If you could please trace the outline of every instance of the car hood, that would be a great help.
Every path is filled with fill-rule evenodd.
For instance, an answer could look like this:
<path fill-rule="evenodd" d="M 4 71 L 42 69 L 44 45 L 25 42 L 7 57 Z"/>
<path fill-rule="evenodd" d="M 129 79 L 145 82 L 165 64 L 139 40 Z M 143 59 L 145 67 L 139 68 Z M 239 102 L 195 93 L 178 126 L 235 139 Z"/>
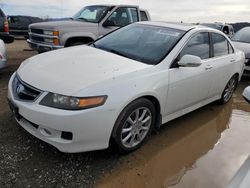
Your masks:
<path fill-rule="evenodd" d="M 65 28 L 82 27 L 97 27 L 98 24 L 97 23 L 93 23 L 81 21 L 77 21 L 72 20 L 68 21 L 60 21 L 44 22 L 32 24 L 31 23 L 30 28 L 37 29 L 51 29 L 53 30 Z"/>
<path fill-rule="evenodd" d="M 238 49 L 244 52 L 247 59 L 248 57 L 250 60 L 250 43 L 237 42 L 233 41 L 234 46 Z"/>
<path fill-rule="evenodd" d="M 108 52 L 88 46 L 78 46 L 54 51 L 35 56 L 25 61 L 19 68 L 17 72 L 21 79 L 28 84 L 41 90 L 66 95 L 73 95 L 86 88 L 105 81 L 110 80 L 110 82 L 115 81 L 116 78 L 125 74 L 130 73 L 153 66 L 136 61 Z"/>

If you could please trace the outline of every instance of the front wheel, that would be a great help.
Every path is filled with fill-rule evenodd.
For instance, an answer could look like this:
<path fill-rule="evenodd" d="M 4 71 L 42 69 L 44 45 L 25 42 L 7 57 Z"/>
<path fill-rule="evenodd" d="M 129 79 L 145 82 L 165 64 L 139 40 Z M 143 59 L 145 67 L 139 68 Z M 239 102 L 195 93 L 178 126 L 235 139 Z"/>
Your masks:
<path fill-rule="evenodd" d="M 115 127 L 114 139 L 117 145 L 120 152 L 123 153 L 127 153 L 133 151 L 137 149 L 144 143 L 151 133 L 153 127 L 155 122 L 155 108 L 153 104 L 149 100 L 142 98 L 133 102 L 124 109 L 118 118 Z"/>
<path fill-rule="evenodd" d="M 232 98 L 233 94 L 237 87 L 238 83 L 238 78 L 235 74 L 229 81 L 226 86 L 222 94 L 220 101 L 221 104 L 225 104 L 226 103 Z"/>

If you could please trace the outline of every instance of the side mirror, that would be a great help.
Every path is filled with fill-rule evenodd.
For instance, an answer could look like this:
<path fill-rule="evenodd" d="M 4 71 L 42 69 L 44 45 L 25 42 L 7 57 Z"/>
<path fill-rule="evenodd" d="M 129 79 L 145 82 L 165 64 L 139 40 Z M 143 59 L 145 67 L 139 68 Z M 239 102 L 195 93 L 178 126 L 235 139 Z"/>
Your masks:
<path fill-rule="evenodd" d="M 250 86 L 246 88 L 243 93 L 243 97 L 245 98 L 248 103 L 250 103 Z"/>
<path fill-rule="evenodd" d="M 197 67 L 201 65 L 202 64 L 201 59 L 200 57 L 191 55 L 184 55 L 180 60 L 178 63 L 179 66 L 188 67 Z"/>
<path fill-rule="evenodd" d="M 104 27 L 116 26 L 114 22 L 109 20 L 106 20 L 103 24 Z"/>

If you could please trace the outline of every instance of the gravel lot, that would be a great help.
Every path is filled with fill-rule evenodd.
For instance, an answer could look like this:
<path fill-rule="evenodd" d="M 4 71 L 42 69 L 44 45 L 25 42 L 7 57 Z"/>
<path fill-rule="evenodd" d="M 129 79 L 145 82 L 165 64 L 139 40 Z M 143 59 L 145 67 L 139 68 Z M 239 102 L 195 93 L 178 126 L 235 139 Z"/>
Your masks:
<path fill-rule="evenodd" d="M 235 116 L 235 111 L 239 110 L 246 113 L 250 112 L 250 105 L 245 102 L 241 95 L 244 88 L 250 84 L 249 79 L 244 79 L 240 84 L 233 99 L 230 103 L 224 106 L 219 106 L 215 104 L 211 104 L 203 108 L 171 122 L 161 130 L 158 135 L 153 135 L 147 144 L 139 150 L 127 156 L 120 156 L 113 148 L 103 151 L 75 154 L 63 154 L 53 147 L 37 139 L 29 134 L 16 123 L 10 111 L 6 100 L 7 94 L 7 87 L 8 81 L 11 75 L 18 67 L 22 61 L 36 54 L 36 52 L 30 50 L 25 41 L 17 39 L 14 43 L 7 46 L 9 58 L 8 67 L 0 72 L 0 176 L 0 187 L 22 187 L 61 187 L 134 187 L 145 187 L 142 185 L 151 185 L 155 187 L 165 187 L 173 182 L 172 178 L 169 184 L 165 181 L 177 174 L 177 183 L 181 174 L 187 173 L 184 169 L 189 169 L 201 157 L 216 146 L 225 131 L 231 126 L 231 117 Z M 192 145 L 200 144 L 200 146 L 192 150 Z M 246 114 L 241 121 L 249 120 Z M 239 121 L 233 118 L 233 121 Z M 155 171 L 151 170 L 155 167 Z M 206 175 L 204 179 L 208 178 Z"/>
<path fill-rule="evenodd" d="M 83 187 L 92 187 L 98 179 L 105 171 L 115 165 L 119 159 L 119 155 L 117 155 L 115 151 L 110 150 L 86 153 L 78 154 L 65 154 L 58 151 L 53 147 L 37 139 L 29 134 L 16 123 L 9 109 L 6 101 L 7 93 L 7 84 L 11 75 L 18 67 L 22 61 L 36 54 L 34 51 L 30 51 L 25 41 L 19 40 L 7 46 L 9 59 L 8 66 L 6 69 L 0 71 L 0 151 L 0 187 Z"/>

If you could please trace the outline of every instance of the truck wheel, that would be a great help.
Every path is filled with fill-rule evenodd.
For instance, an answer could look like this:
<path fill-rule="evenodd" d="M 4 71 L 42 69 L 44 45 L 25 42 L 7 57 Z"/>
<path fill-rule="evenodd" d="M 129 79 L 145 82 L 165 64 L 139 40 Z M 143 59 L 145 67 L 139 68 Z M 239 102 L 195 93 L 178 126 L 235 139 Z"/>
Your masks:
<path fill-rule="evenodd" d="M 74 43 L 70 43 L 67 47 L 71 47 L 81 45 L 87 44 L 88 43 L 80 42 L 72 42 Z"/>

